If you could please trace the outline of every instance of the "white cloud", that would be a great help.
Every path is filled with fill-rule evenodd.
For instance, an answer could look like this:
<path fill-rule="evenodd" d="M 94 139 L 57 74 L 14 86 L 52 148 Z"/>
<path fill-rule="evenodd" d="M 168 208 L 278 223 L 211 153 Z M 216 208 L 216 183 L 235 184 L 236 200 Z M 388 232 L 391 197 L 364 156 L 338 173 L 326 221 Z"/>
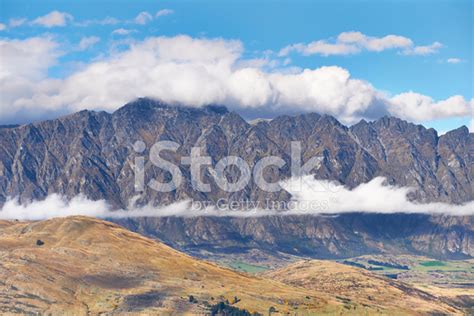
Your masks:
<path fill-rule="evenodd" d="M 167 206 L 145 206 L 138 208 L 131 206 L 127 209 L 113 210 L 105 200 L 92 201 L 81 195 L 71 199 L 55 194 L 51 194 L 46 199 L 25 204 L 21 204 L 15 199 L 8 199 L 0 211 L 0 219 L 5 220 L 41 220 L 50 218 L 71 216 L 76 215 L 89 216 L 101 218 L 121 218 L 144 217 L 162 217 L 175 216 L 184 217 L 207 216 L 256 216 L 252 214 L 260 215 L 258 211 L 252 210 L 245 212 L 241 211 L 237 212 L 218 210 L 212 207 L 204 208 L 202 210 L 192 209 L 191 202 L 186 200 L 174 203 Z"/>
<path fill-rule="evenodd" d="M 406 55 L 423 55 L 423 56 L 432 54 L 437 53 L 439 49 L 444 46 L 442 44 L 438 42 L 434 42 L 433 44 L 425 46 L 417 46 L 409 48 L 408 47 L 405 51 L 401 52 Z"/>
<path fill-rule="evenodd" d="M 142 11 L 135 17 L 134 22 L 134 23 L 142 25 L 144 25 L 152 21 L 154 18 L 150 13 L 146 11 Z M 162 9 L 155 14 L 155 18 L 158 18 L 164 16 L 169 15 L 174 13 L 174 11 L 169 9 Z"/>
<path fill-rule="evenodd" d="M 2 23 L 0 23 L 0 31 L 2 31 L 6 30 L 6 25 Z"/>
<path fill-rule="evenodd" d="M 356 54 L 364 50 L 378 52 L 393 49 L 399 49 L 403 54 L 410 55 L 427 55 L 436 52 L 442 45 L 436 42 L 428 46 L 415 46 L 412 40 L 406 37 L 398 35 L 389 35 L 382 37 L 374 37 L 368 36 L 360 32 L 352 31 L 340 33 L 335 41 L 321 40 L 314 41 L 307 44 L 301 43 L 289 45 L 280 50 L 279 56 L 286 56 L 293 52 L 297 52 L 304 55 L 311 55 L 318 54 L 323 56 Z"/>
<path fill-rule="evenodd" d="M 320 213 L 344 213 L 357 211 L 361 212 L 376 213 L 431 213 L 457 215 L 474 215 L 474 200 L 463 205 L 455 205 L 443 203 L 431 203 L 423 204 L 410 201 L 407 196 L 413 189 L 405 187 L 398 187 L 389 185 L 385 185 L 386 180 L 382 177 L 376 177 L 367 183 L 363 183 L 351 190 L 337 183 L 324 180 L 315 180 L 312 175 L 301 178 L 290 179 L 282 183 L 282 187 L 292 194 L 292 198 L 298 203 L 300 212 L 306 209 L 308 213 L 312 213 L 311 202 L 315 202 L 318 207 Z M 299 188 L 298 191 L 291 188 Z"/>
<path fill-rule="evenodd" d="M 100 42 L 100 38 L 96 36 L 92 36 L 88 37 L 83 37 L 80 41 L 80 42 L 78 46 L 78 50 L 82 51 L 85 50 L 86 50 L 93 46 L 99 42 Z"/>
<path fill-rule="evenodd" d="M 39 93 L 50 94 L 55 92 L 49 89 L 58 83 L 54 80 L 43 80 L 46 78 L 48 69 L 56 63 L 60 53 L 58 49 L 59 45 L 48 37 L 34 37 L 23 40 L 0 40 L 0 50 L 1 54 L 0 63 L 0 77 L 1 95 L 0 118 L 9 118 L 16 117 L 17 113 L 26 110 L 16 104 L 22 100 L 28 99 Z M 48 107 L 37 106 L 36 114 L 40 115 L 48 111 Z M 34 112 L 36 108 L 32 107 L 29 111 Z"/>
<path fill-rule="evenodd" d="M 118 29 L 114 29 L 116 30 L 112 31 L 112 34 L 121 35 L 128 35 L 134 32 L 135 32 L 135 30 L 129 29 L 120 28 Z"/>
<path fill-rule="evenodd" d="M 103 218 L 154 217 L 175 216 L 190 217 L 202 215 L 230 215 L 222 211 L 218 211 L 214 208 L 192 211 L 190 201 L 180 201 L 167 206 L 161 206 L 157 207 L 149 206 L 138 208 L 131 206 L 125 210 L 113 210 L 105 200 L 92 201 L 81 195 L 71 199 L 55 194 L 51 194 L 46 199 L 25 204 L 21 204 L 15 199 L 8 199 L 0 211 L 0 219 L 7 220 L 40 220 L 57 217 L 63 217 L 77 215 L 89 216 Z"/>
<path fill-rule="evenodd" d="M 390 114 L 415 121 L 470 115 L 473 106 L 461 96 L 454 96 L 445 100 L 436 101 L 427 96 L 412 92 L 402 93 L 392 97 L 376 89 L 368 82 L 352 77 L 348 70 L 334 66 L 314 69 L 274 68 L 281 65 L 282 61 L 268 58 L 245 60 L 243 46 L 240 41 L 219 39 L 197 39 L 186 36 L 154 37 L 139 41 L 128 42 L 129 48 L 112 54 L 81 68 L 65 79 L 49 79 L 46 72 L 58 55 L 57 48 L 50 39 L 37 40 L 45 50 L 33 49 L 23 41 L 4 40 L 2 44 L 9 48 L 18 46 L 22 47 L 20 56 L 25 56 L 25 62 L 19 61 L 15 53 L 3 55 L 2 62 L 12 69 L 3 74 L 0 116 L 3 123 L 11 122 L 20 114 L 39 115 L 46 113 L 64 113 L 85 109 L 92 109 L 113 111 L 134 98 L 145 96 L 157 98 L 167 102 L 199 106 L 212 103 L 223 104 L 240 111 L 257 111 L 262 115 L 292 112 L 315 112 L 332 114 L 345 123 L 353 123 L 362 118 L 371 119 Z M 17 67 L 26 71 L 14 72 Z M 31 73 L 35 73 L 35 80 L 31 79 Z"/>
<path fill-rule="evenodd" d="M 364 117 L 364 113 L 369 112 L 375 108 L 378 101 L 383 96 L 371 85 L 365 81 L 351 78 L 350 73 L 342 68 L 333 66 L 331 67 L 322 67 L 314 70 L 306 69 L 301 72 L 293 74 L 284 74 L 274 73 L 269 76 L 269 80 L 273 93 L 268 100 L 280 107 L 292 108 L 299 111 L 309 112 L 314 111 L 322 113 L 329 113 L 334 115 L 344 122 L 350 122 L 358 119 Z"/>
<path fill-rule="evenodd" d="M 66 26 L 69 22 L 73 20 L 73 16 L 67 13 L 57 11 L 53 11 L 44 16 L 39 17 L 32 22 L 34 24 L 40 25 L 48 28 L 62 26 Z"/>
<path fill-rule="evenodd" d="M 409 188 L 384 185 L 385 179 L 378 177 L 351 190 L 339 184 L 324 180 L 315 180 L 312 176 L 290 179 L 282 182 L 281 186 L 292 194 L 292 201 L 286 204 L 288 208 L 284 210 L 263 204 L 259 205 L 257 201 L 252 204 L 242 204 L 249 207 L 242 210 L 224 208 L 222 203 L 217 207 L 211 203 L 195 203 L 185 200 L 166 206 L 155 207 L 150 205 L 135 208 L 132 201 L 126 210 L 114 210 L 103 200 L 95 201 L 89 200 L 81 195 L 69 200 L 57 194 L 50 195 L 44 200 L 25 204 L 21 204 L 15 199 L 8 199 L 0 211 L 0 219 L 9 220 L 40 220 L 55 217 L 62 217 L 74 215 L 82 215 L 106 218 L 149 217 L 165 217 L 174 216 L 185 217 L 208 216 L 255 217 L 274 215 L 285 216 L 289 215 L 318 214 L 338 214 L 352 212 L 379 213 L 415 213 L 461 215 L 474 215 L 474 200 L 463 205 L 454 205 L 442 203 L 435 203 L 421 204 L 409 201 L 407 194 L 413 190 Z"/>
<path fill-rule="evenodd" d="M 56 63 L 56 59 L 59 55 L 58 48 L 59 45 L 50 37 L 34 37 L 23 40 L 16 40 L 0 39 L 0 49 L 2 58 L 0 58 L 0 80 L 11 79 L 15 77 L 30 79 L 41 79 L 47 71 L 47 69 Z M 2 86 L 2 94 L 5 92 Z"/>
<path fill-rule="evenodd" d="M 64 12 L 52 11 L 46 15 L 39 17 L 32 21 L 30 21 L 29 25 L 40 25 L 48 28 L 61 26 L 65 26 L 74 20 L 72 15 Z M 94 19 L 74 22 L 73 26 L 86 27 L 92 25 L 114 25 L 122 22 L 118 19 L 113 17 L 108 16 L 102 19 Z M 21 26 L 27 23 L 29 21 L 25 18 L 14 18 L 10 19 L 8 24 L 10 28 L 13 28 Z M 1 25 L 0 30 L 1 32 Z M 2 25 L 6 26 L 0 23 Z"/>
<path fill-rule="evenodd" d="M 471 120 L 469 126 L 469 128 L 468 126 L 470 132 L 473 133 L 474 133 L 474 118 L 472 119 Z M 473 117 L 474 115 L 474 110 L 473 112 Z"/>
<path fill-rule="evenodd" d="M 355 45 L 361 48 L 364 48 L 370 51 L 374 51 L 378 52 L 389 49 L 402 48 L 409 47 L 413 45 L 413 43 L 411 39 L 402 36 L 394 35 L 388 35 L 380 38 L 374 37 L 370 37 L 360 32 L 343 32 L 337 38 L 338 42 Z"/>
<path fill-rule="evenodd" d="M 174 11 L 170 9 L 161 9 L 163 10 L 159 10 L 155 15 L 156 18 L 172 14 L 174 13 Z"/>
<path fill-rule="evenodd" d="M 18 27 L 26 23 L 27 21 L 27 19 L 25 18 L 14 18 L 9 20 L 9 27 L 13 28 Z"/>
<path fill-rule="evenodd" d="M 336 55 L 343 55 L 354 54 L 360 52 L 360 50 L 357 46 L 344 44 L 345 43 L 329 43 L 323 40 L 312 42 L 306 45 L 301 43 L 288 46 L 284 48 L 279 52 L 279 56 L 287 56 L 290 52 L 295 51 L 302 54 L 306 56 L 315 54 L 319 54 L 323 56 Z"/>
<path fill-rule="evenodd" d="M 82 196 L 75 197 L 69 201 L 65 198 L 55 194 L 52 194 L 44 200 L 22 205 L 15 200 L 8 200 L 3 207 L 0 213 L 0 218 L 10 220 L 16 219 L 21 220 L 38 220 L 56 217 L 63 217 L 71 215 L 80 215 L 100 217 L 109 211 L 109 207 L 105 201 L 92 201 Z"/>
<path fill-rule="evenodd" d="M 117 18 L 111 17 L 109 17 L 109 16 L 99 20 L 93 20 L 96 24 L 103 25 L 114 25 L 120 23 L 120 22 Z"/>
<path fill-rule="evenodd" d="M 436 102 L 430 97 L 412 92 L 406 92 L 392 97 L 389 101 L 389 109 L 392 114 L 399 117 L 417 121 L 431 120 L 449 117 L 456 117 L 469 116 L 473 111 L 473 101 L 467 101 L 461 95 L 453 96 L 447 99 Z"/>
<path fill-rule="evenodd" d="M 446 61 L 447 63 L 454 64 L 462 63 L 463 61 L 462 59 L 458 58 L 448 58 Z"/>
<path fill-rule="evenodd" d="M 114 25 L 120 23 L 120 19 L 119 21 L 118 19 L 113 17 L 108 16 L 102 19 L 95 19 L 76 22 L 75 25 L 78 26 L 84 27 L 92 25 Z"/>
<path fill-rule="evenodd" d="M 134 22 L 137 24 L 143 25 L 148 23 L 149 22 L 153 20 L 153 16 L 149 13 L 145 11 L 141 12 L 135 17 Z"/>

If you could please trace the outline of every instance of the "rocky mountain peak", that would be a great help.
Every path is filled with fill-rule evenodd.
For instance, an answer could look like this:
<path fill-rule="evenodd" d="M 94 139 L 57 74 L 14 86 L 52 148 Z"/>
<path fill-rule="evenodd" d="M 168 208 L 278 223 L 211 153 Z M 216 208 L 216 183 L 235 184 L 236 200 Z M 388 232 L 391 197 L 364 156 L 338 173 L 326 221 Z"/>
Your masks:
<path fill-rule="evenodd" d="M 150 111 L 157 110 L 166 110 L 178 113 L 179 112 L 188 112 L 213 114 L 222 115 L 229 113 L 227 107 L 220 105 L 215 105 L 213 104 L 200 107 L 195 106 L 191 106 L 180 104 L 172 104 L 166 103 L 160 100 L 151 98 L 139 98 L 126 104 L 114 112 L 115 115 L 132 115 L 149 114 Z"/>
<path fill-rule="evenodd" d="M 474 133 L 470 133 L 468 128 L 464 125 L 458 128 L 450 131 L 444 134 L 445 137 L 454 139 L 460 137 L 467 137 L 470 135 L 474 135 Z"/>

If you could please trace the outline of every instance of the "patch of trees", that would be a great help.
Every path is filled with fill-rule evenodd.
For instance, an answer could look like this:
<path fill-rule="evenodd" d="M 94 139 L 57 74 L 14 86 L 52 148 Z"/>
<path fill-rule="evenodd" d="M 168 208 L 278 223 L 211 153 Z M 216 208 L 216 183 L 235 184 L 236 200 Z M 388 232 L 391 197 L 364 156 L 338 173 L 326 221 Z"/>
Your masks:
<path fill-rule="evenodd" d="M 360 268 L 365 269 L 367 269 L 367 267 L 363 264 L 351 261 L 345 260 L 344 259 L 343 264 L 344 264 Z"/>
<path fill-rule="evenodd" d="M 368 263 L 374 265 L 391 268 L 405 270 L 409 270 L 409 267 L 406 265 L 402 265 L 391 263 L 379 261 L 373 260 L 368 260 Z"/>
<path fill-rule="evenodd" d="M 257 312 L 251 313 L 245 309 L 241 309 L 237 307 L 233 306 L 230 305 L 224 302 L 220 302 L 216 304 L 211 306 L 210 307 L 210 315 L 213 316 L 262 316 L 262 314 L 256 313 Z"/>
<path fill-rule="evenodd" d="M 197 299 L 192 295 L 189 295 L 188 300 L 189 302 L 195 304 L 193 303 L 198 303 Z"/>

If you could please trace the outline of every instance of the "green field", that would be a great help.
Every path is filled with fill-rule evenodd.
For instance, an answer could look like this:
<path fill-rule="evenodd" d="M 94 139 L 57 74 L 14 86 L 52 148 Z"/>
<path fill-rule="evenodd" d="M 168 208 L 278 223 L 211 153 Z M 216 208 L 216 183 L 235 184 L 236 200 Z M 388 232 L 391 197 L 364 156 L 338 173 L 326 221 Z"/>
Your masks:
<path fill-rule="evenodd" d="M 413 267 L 413 271 L 423 271 L 428 272 L 432 271 L 433 272 L 437 271 L 452 272 L 466 272 L 473 273 L 474 271 L 469 263 L 462 261 L 445 261 L 433 260 L 424 261 L 418 262 L 418 264 Z"/>
<path fill-rule="evenodd" d="M 422 257 L 403 255 L 398 256 L 382 255 L 367 255 L 346 260 L 346 261 L 356 263 L 366 267 L 370 271 L 383 275 L 396 275 L 400 279 L 410 283 L 423 284 L 436 284 L 436 286 L 453 287 L 474 286 L 474 269 L 471 262 L 467 260 L 445 260 L 431 259 L 426 257 Z M 375 261 L 384 262 L 401 265 L 409 267 L 408 270 L 399 269 L 373 263 Z"/>
<path fill-rule="evenodd" d="M 433 261 L 428 261 L 420 262 L 419 264 L 425 267 L 442 267 L 446 266 L 446 263 L 441 261 L 436 261 L 437 260 Z"/>
<path fill-rule="evenodd" d="M 268 268 L 263 266 L 259 266 L 245 263 L 246 262 L 236 261 L 235 261 L 230 263 L 229 262 L 228 266 L 235 270 L 236 270 L 248 273 L 257 273 L 262 272 L 268 270 Z"/>

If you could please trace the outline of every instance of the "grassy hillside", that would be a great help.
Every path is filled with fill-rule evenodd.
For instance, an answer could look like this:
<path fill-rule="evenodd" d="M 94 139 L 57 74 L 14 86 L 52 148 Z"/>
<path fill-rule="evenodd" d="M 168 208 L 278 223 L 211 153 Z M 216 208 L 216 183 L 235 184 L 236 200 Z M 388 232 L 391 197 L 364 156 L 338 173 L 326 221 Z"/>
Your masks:
<path fill-rule="evenodd" d="M 276 311 L 272 315 L 289 313 L 320 314 L 406 314 L 431 313 L 460 314 L 459 310 L 415 289 L 392 281 L 388 282 L 373 274 L 339 264 L 327 262 L 322 266 L 312 264 L 308 266 L 291 265 L 284 270 L 257 276 L 238 272 L 188 256 L 161 243 L 141 236 L 112 223 L 85 217 L 71 217 L 37 222 L 0 222 L 0 313 L 46 313 L 63 314 L 67 312 L 76 314 L 123 313 L 156 313 L 201 314 L 216 310 L 256 312 L 267 315 L 270 310 Z M 348 269 L 357 277 L 347 279 L 343 272 Z M 284 277 L 299 276 L 303 279 L 288 280 Z M 358 296 L 351 296 L 349 292 L 355 289 L 359 292 Z M 382 293 L 388 284 L 394 291 Z M 396 303 L 385 304 L 383 299 Z"/>
<path fill-rule="evenodd" d="M 344 304 L 347 310 L 359 311 L 366 308 L 371 310 L 375 309 L 377 313 L 392 315 L 404 315 L 412 313 L 433 313 L 435 308 L 440 313 L 454 314 L 455 310 L 441 299 L 433 295 L 402 282 L 378 275 L 367 270 L 330 261 L 312 260 L 304 260 L 291 264 L 284 268 L 264 273 L 264 276 L 290 285 L 333 294 L 335 298 Z"/>
<path fill-rule="evenodd" d="M 131 232 L 109 222 L 83 217 L 71 217 L 30 223 L 14 222 L 0 222 L 0 254 L 1 258 L 0 273 L 0 311 L 24 313 L 31 312 L 53 312 L 60 313 L 66 311 L 79 313 L 124 312 L 177 312 L 181 314 L 199 314 L 208 310 L 208 305 L 229 301 L 234 307 L 267 314 L 271 306 L 281 312 L 289 312 L 297 309 L 323 313 L 335 313 L 344 307 L 330 296 L 320 292 L 288 286 L 276 281 L 258 278 L 223 268 L 211 263 L 195 259 L 160 243 Z"/>
<path fill-rule="evenodd" d="M 465 308 L 469 314 L 474 313 L 472 309 L 474 306 L 474 260 L 437 260 L 421 256 L 405 255 L 385 255 L 369 255 L 340 261 L 350 265 L 356 265 L 377 274 L 381 275 L 390 276 L 443 299 Z"/>

